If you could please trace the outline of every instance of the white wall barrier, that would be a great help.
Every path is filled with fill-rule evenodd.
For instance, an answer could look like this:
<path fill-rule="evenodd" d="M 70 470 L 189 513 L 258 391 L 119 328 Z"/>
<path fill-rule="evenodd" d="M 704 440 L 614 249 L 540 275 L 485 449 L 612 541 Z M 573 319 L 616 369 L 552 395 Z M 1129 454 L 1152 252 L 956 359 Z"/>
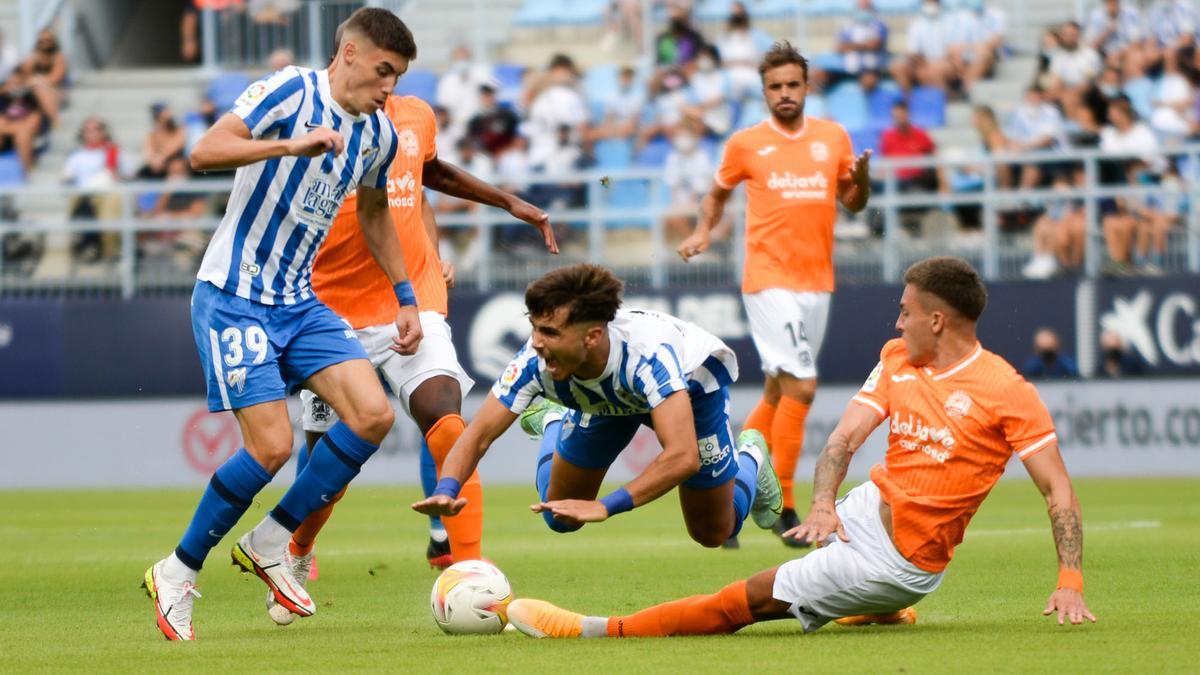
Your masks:
<path fill-rule="evenodd" d="M 160 487 L 200 485 L 241 444 L 237 424 L 230 413 L 209 414 L 201 399 L 74 401 L 0 404 L 0 489 L 91 487 Z M 1075 476 L 1200 476 L 1200 379 L 1181 380 L 1043 383 L 1038 387 L 1056 422 L 1068 467 Z M 417 484 L 418 429 L 399 412 L 396 426 L 377 455 L 364 468 L 358 482 L 376 484 Z M 514 427 L 493 445 L 480 470 L 485 482 L 532 485 L 537 446 Z M 814 459 L 854 391 L 851 386 L 822 387 L 809 418 L 805 452 L 797 475 L 810 478 Z M 659 449 L 651 431 L 643 429 L 609 472 L 611 481 L 627 481 L 653 458 Z M 870 466 L 883 458 L 884 424 L 852 462 L 850 478 L 864 478 Z M 746 387 L 734 390 L 732 409 L 735 420 L 743 420 L 757 400 L 758 390 Z M 483 398 L 477 393 L 469 397 L 465 407 L 468 420 Z M 281 483 L 290 482 L 295 471 L 290 464 L 280 474 Z M 1024 476 L 1017 460 L 1013 460 L 1008 475 Z M 291 401 L 292 413 L 298 412 L 298 402 Z"/>

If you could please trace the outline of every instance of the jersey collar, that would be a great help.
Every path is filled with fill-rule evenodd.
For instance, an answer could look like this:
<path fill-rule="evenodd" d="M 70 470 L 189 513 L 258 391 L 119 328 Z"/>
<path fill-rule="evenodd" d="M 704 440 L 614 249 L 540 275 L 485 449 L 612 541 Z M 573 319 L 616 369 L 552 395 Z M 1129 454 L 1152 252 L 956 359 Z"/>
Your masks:
<path fill-rule="evenodd" d="M 926 374 L 930 376 L 935 381 L 940 381 L 948 378 L 956 374 L 964 369 L 977 360 L 982 353 L 982 344 L 977 342 L 974 350 L 969 354 L 958 362 L 937 373 L 927 367 L 923 368 Z"/>
<path fill-rule="evenodd" d="M 790 140 L 796 140 L 802 137 L 805 133 L 807 129 L 807 117 L 804 118 L 804 121 L 800 129 L 794 133 L 789 133 L 777 124 L 773 116 L 768 118 L 767 123 L 772 130 Z"/>

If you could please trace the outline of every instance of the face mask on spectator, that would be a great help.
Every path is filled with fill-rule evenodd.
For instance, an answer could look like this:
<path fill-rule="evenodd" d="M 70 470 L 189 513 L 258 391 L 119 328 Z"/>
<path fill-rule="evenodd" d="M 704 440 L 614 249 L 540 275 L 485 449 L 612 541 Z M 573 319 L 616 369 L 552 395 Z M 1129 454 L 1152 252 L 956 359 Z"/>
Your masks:
<path fill-rule="evenodd" d="M 1051 363 L 1055 361 L 1058 356 L 1058 351 L 1051 349 L 1044 350 L 1039 350 L 1038 355 L 1045 363 Z"/>
<path fill-rule="evenodd" d="M 1119 87 L 1102 83 L 1099 87 L 1100 93 L 1106 98 L 1114 98 L 1118 96 L 1120 92 Z"/>
<path fill-rule="evenodd" d="M 928 18 L 936 18 L 940 11 L 940 7 L 938 3 L 934 2 L 928 2 L 923 5 L 921 10 L 923 15 Z"/>
<path fill-rule="evenodd" d="M 698 142 L 695 136 L 687 133 L 678 133 L 674 140 L 674 147 L 681 153 L 687 154 L 696 148 Z"/>

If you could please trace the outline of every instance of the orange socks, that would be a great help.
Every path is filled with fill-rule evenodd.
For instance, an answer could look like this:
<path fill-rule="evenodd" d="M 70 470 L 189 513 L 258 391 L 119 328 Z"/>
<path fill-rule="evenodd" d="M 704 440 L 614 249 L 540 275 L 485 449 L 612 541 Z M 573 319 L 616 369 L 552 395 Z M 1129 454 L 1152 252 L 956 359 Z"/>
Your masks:
<path fill-rule="evenodd" d="M 777 407 L 768 403 L 764 398 L 760 400 L 745 421 L 743 427 L 746 429 L 753 429 L 759 431 L 767 440 L 769 449 L 773 450 L 772 437 L 772 431 L 773 421 L 776 413 Z"/>
<path fill-rule="evenodd" d="M 782 488 L 784 507 L 794 509 L 794 499 L 793 490 L 795 470 L 802 451 L 806 419 L 810 406 L 798 400 L 785 396 L 781 398 L 772 423 L 770 436 L 772 460 Z"/>
<path fill-rule="evenodd" d="M 476 470 L 461 487 L 460 496 L 469 501 L 461 512 L 455 516 L 442 518 L 449 540 L 452 556 L 455 562 L 481 558 L 481 546 L 483 511 L 483 490 Z M 425 437 L 426 442 L 435 461 L 440 476 L 443 463 L 458 438 L 465 429 L 466 424 L 463 418 L 455 413 L 441 418 L 431 427 Z"/>
<path fill-rule="evenodd" d="M 295 556 L 304 556 L 311 552 L 315 544 L 315 539 L 332 514 L 335 505 L 346 493 L 347 488 L 343 488 L 340 492 L 335 495 L 330 502 L 310 514 L 293 533 L 289 546 L 290 552 Z"/>
<path fill-rule="evenodd" d="M 628 616 L 608 618 L 607 634 L 611 637 L 660 637 L 682 635 L 728 634 L 754 622 L 748 602 L 745 579 L 728 585 L 716 594 L 694 596 L 653 606 Z"/>

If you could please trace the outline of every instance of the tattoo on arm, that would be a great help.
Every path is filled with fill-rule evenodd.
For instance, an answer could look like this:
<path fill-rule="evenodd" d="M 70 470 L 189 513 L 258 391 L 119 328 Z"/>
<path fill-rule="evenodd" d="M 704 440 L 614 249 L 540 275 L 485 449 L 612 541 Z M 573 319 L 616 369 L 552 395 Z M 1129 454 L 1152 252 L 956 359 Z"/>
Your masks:
<path fill-rule="evenodd" d="M 817 459 L 814 480 L 813 503 L 835 500 L 838 489 L 845 478 L 852 455 L 848 439 L 836 435 L 831 437 Z"/>
<path fill-rule="evenodd" d="M 1083 541 L 1080 512 L 1077 501 L 1063 506 L 1052 506 L 1049 513 L 1053 535 L 1061 567 L 1079 570 L 1082 566 L 1082 557 Z"/>

